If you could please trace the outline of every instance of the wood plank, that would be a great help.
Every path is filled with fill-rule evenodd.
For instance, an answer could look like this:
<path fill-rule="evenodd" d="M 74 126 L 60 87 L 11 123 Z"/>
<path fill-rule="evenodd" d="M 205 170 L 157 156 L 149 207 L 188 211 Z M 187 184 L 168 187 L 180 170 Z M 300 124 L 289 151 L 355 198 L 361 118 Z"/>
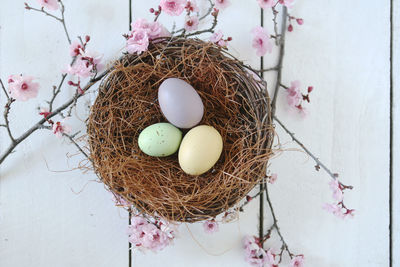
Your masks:
<path fill-rule="evenodd" d="M 392 12 L 393 28 L 392 34 L 393 42 L 392 47 L 393 51 L 392 58 L 392 62 L 393 66 L 392 73 L 393 110 L 392 121 L 393 130 L 392 141 L 392 166 L 393 170 L 392 175 L 392 240 L 392 253 L 393 266 L 396 267 L 400 266 L 400 122 L 400 75 L 399 77 L 400 69 L 400 1 L 392 1 L 393 8 Z"/>
<path fill-rule="evenodd" d="M 321 209 L 322 203 L 331 202 L 331 195 L 328 184 L 330 178 L 322 171 L 318 172 L 314 170 L 314 162 L 303 153 L 296 151 L 287 151 L 272 162 L 271 169 L 279 174 L 278 182 L 271 189 L 271 195 L 275 203 L 277 215 L 286 240 L 290 245 L 293 252 L 305 254 L 307 266 L 388 266 L 389 246 L 388 236 L 389 140 L 389 5 L 370 1 L 367 8 L 364 1 L 350 1 L 343 5 L 337 1 L 329 1 L 298 1 L 292 11 L 293 15 L 304 18 L 304 26 L 293 25 L 295 30 L 287 35 L 287 55 L 285 59 L 284 84 L 289 85 L 292 80 L 300 80 L 303 84 L 304 91 L 308 85 L 313 85 L 315 89 L 311 95 L 311 103 L 308 107 L 309 114 L 304 118 L 290 111 L 286 102 L 286 92 L 281 92 L 278 102 L 279 107 L 277 115 L 296 136 L 325 163 L 338 173 L 344 183 L 354 185 L 355 189 L 345 194 L 346 203 L 357 211 L 354 219 L 343 221 Z M 277 133 L 285 149 L 299 149 L 277 125 Z"/>
<path fill-rule="evenodd" d="M 258 200 L 255 200 L 246 207 L 246 212 L 241 214 L 240 222 L 235 222 L 228 224 L 220 225 L 220 231 L 213 235 L 205 234 L 201 223 L 182 225 L 179 228 L 179 237 L 174 241 L 174 245 L 156 254 L 149 252 L 145 254 L 139 251 L 134 252 L 133 262 L 132 266 L 194 266 L 244 266 L 245 264 L 241 241 L 245 234 L 249 234 L 254 235 L 258 234 Z M 222 29 L 225 35 L 233 37 L 231 52 L 256 68 L 259 68 L 259 59 L 251 48 L 251 37 L 250 33 L 251 29 L 260 24 L 260 11 L 257 3 L 248 4 L 243 1 L 231 1 L 232 5 L 228 8 L 220 12 L 218 29 Z M 133 0 L 133 18 L 145 18 L 150 19 L 151 17 L 148 11 L 150 7 L 156 7 L 159 1 L 155 0 L 147 1 Z M 170 27 L 173 23 L 173 19 L 168 16 L 160 17 L 160 21 Z M 182 24 L 182 18 L 178 18 L 175 23 L 179 29 Z M 207 5 L 207 1 L 197 1 L 205 8 Z M 247 18 L 243 20 L 235 19 L 241 17 L 245 13 Z M 211 24 L 211 20 L 208 20 L 206 25 Z M 209 34 L 203 37 L 208 38 Z"/>
<path fill-rule="evenodd" d="M 71 170 L 83 159 L 80 155 L 68 160 L 66 154 L 76 153 L 74 147 L 67 142 L 59 140 L 50 132 L 42 131 L 35 134 L 17 148 L 17 152 L 6 159 L 0 170 L 0 266 L 128 266 L 128 244 L 125 232 L 128 222 L 127 214 L 114 206 L 111 197 L 102 184 L 92 181 L 96 179 L 93 173 L 84 174 L 80 171 L 58 172 L 64 170 Z M 11 114 L 12 128 L 18 135 L 27 126 L 38 120 L 36 106 L 45 103 L 38 100 L 47 99 L 51 91 L 51 86 L 59 81 L 60 72 L 69 61 L 69 50 L 61 25 L 44 15 L 25 10 L 23 2 L 9 0 L 2 2 L 0 13 L 1 22 L 0 57 L 0 75 L 5 81 L 9 74 L 23 73 L 39 77 L 41 88 L 38 98 L 24 103 L 15 103 Z M 127 1 L 99 2 L 95 0 L 88 1 L 66 1 L 66 17 L 72 39 L 79 35 L 90 34 L 92 38 L 90 47 L 105 54 L 107 60 L 119 55 L 125 41 L 120 35 L 128 30 L 128 16 Z M 2 151 L 8 144 L 8 138 L 2 129 L 0 138 Z M 65 87 L 65 92 L 59 97 L 62 101 L 74 93 L 72 88 Z M 84 129 L 83 122 L 72 120 L 74 130 Z M 37 6 L 36 1 L 30 1 L 31 6 Z M 3 96 L 0 105 L 5 105 Z"/>

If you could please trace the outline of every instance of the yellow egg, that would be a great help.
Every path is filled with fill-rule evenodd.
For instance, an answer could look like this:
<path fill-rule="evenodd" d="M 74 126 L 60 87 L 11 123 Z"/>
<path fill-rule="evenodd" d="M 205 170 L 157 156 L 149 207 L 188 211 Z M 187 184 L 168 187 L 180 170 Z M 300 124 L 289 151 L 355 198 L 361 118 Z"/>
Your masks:
<path fill-rule="evenodd" d="M 211 169 L 218 160 L 221 154 L 223 146 L 222 137 L 215 128 L 205 125 L 201 125 L 191 129 L 184 137 L 181 143 L 178 154 L 179 163 L 184 172 L 191 175 L 199 175 L 204 173 Z"/>

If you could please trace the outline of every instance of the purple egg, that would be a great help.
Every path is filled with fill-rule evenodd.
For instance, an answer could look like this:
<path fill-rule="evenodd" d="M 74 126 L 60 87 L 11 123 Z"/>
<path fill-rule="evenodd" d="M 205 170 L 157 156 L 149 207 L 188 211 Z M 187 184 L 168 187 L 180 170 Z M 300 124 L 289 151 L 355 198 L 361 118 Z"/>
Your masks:
<path fill-rule="evenodd" d="M 197 125 L 201 120 L 203 116 L 204 108 L 201 98 L 194 88 L 186 82 L 177 78 L 169 78 L 164 81 L 161 84 L 158 91 L 158 98 L 161 110 L 163 114 L 169 122 L 179 128 L 191 128 Z"/>

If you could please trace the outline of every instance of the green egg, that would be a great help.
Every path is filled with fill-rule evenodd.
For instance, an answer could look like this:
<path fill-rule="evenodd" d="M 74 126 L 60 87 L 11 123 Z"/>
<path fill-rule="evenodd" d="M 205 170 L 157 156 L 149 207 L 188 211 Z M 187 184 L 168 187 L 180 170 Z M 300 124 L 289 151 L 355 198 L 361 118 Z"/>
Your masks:
<path fill-rule="evenodd" d="M 182 138 L 182 132 L 176 127 L 169 123 L 156 123 L 145 128 L 140 134 L 138 138 L 138 144 L 140 149 L 146 154 L 150 156 L 163 157 L 171 155 L 175 153 L 179 148 Z"/>

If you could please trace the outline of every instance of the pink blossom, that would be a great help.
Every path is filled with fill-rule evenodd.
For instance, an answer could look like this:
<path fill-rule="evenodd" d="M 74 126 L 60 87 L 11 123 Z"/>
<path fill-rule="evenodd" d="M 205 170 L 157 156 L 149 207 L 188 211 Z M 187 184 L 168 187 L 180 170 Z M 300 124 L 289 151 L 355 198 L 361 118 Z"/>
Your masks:
<path fill-rule="evenodd" d="M 140 54 L 148 49 L 149 41 L 159 38 L 164 37 L 168 37 L 171 35 L 165 27 L 158 22 L 149 22 L 144 19 L 139 19 L 132 23 L 132 30 L 129 37 L 127 41 L 126 47 L 127 51 L 131 54 L 135 53 Z"/>
<path fill-rule="evenodd" d="M 82 57 L 80 57 L 72 64 L 74 65 L 68 65 L 66 70 L 63 72 L 70 74 L 70 75 L 74 75 L 80 78 L 86 78 L 92 75 L 93 65 L 92 65 L 87 61 L 82 59 Z"/>
<path fill-rule="evenodd" d="M 151 40 L 162 37 L 167 37 L 171 36 L 167 29 L 158 22 L 149 22 L 145 19 L 140 18 L 133 22 L 131 26 L 132 26 L 132 30 L 131 35 L 132 35 L 138 30 L 145 30 L 148 36 L 149 40 Z"/>
<path fill-rule="evenodd" d="M 65 134 L 72 132 L 71 131 L 71 127 L 65 123 L 65 120 L 64 120 L 54 123 L 52 129 L 54 134 L 59 138 L 61 138 L 65 132 Z"/>
<path fill-rule="evenodd" d="M 256 52 L 257 56 L 264 56 L 267 52 L 271 53 L 272 52 L 272 48 L 273 46 L 271 41 L 270 40 L 270 35 L 267 30 L 260 26 L 256 26 L 252 31 L 253 35 L 253 38 L 252 47 L 256 49 Z"/>
<path fill-rule="evenodd" d="M 199 9 L 197 5 L 196 0 L 190 0 L 188 1 L 187 2 L 185 7 L 188 11 L 193 12 L 199 12 Z"/>
<path fill-rule="evenodd" d="M 270 184 L 274 184 L 276 182 L 277 178 L 277 174 L 276 173 L 272 173 L 268 180 L 268 181 Z"/>
<path fill-rule="evenodd" d="M 249 263 L 254 266 L 265 266 L 266 262 L 268 264 L 269 256 L 265 250 L 257 243 L 257 239 L 251 236 L 246 236 L 243 241 L 245 252 L 245 260 Z"/>
<path fill-rule="evenodd" d="M 338 179 L 334 179 L 329 182 L 330 189 L 332 190 L 333 194 L 333 198 L 338 201 L 340 202 L 343 201 L 344 196 L 343 193 L 342 189 L 340 187 L 340 183 L 339 185 Z"/>
<path fill-rule="evenodd" d="M 304 266 L 304 256 L 302 255 L 298 255 L 294 257 L 293 257 L 291 261 L 289 266 L 292 267 L 300 267 Z"/>
<path fill-rule="evenodd" d="M 214 43 L 218 43 L 221 39 L 222 41 L 223 35 L 223 34 L 221 30 L 216 31 L 218 32 L 214 32 L 212 36 L 210 37 L 210 41 Z"/>
<path fill-rule="evenodd" d="M 223 9 L 227 8 L 230 4 L 230 1 L 228 0 L 213 0 L 215 8 L 219 9 Z"/>
<path fill-rule="evenodd" d="M 185 23 L 184 27 L 187 32 L 189 32 L 197 30 L 199 24 L 199 20 L 198 16 L 186 16 Z"/>
<path fill-rule="evenodd" d="M 127 40 L 126 48 L 128 52 L 128 53 L 133 54 L 135 53 L 140 54 L 148 49 L 149 41 L 148 35 L 146 30 L 142 29 L 138 29 L 133 32 L 133 33 L 132 37 Z"/>
<path fill-rule="evenodd" d="M 163 11 L 172 16 L 179 16 L 183 11 L 185 7 L 186 1 L 187 0 L 161 0 L 160 5 Z"/>
<path fill-rule="evenodd" d="M 275 0 L 258 0 L 259 6 L 264 9 L 273 7 L 275 4 Z"/>
<path fill-rule="evenodd" d="M 291 86 L 287 89 L 288 96 L 287 94 L 287 99 L 289 106 L 295 107 L 299 105 L 301 103 L 302 99 L 302 94 L 300 91 L 300 82 L 296 80 L 296 81 L 291 82 Z"/>
<path fill-rule="evenodd" d="M 82 58 L 84 60 L 89 62 L 89 63 L 92 67 L 92 69 L 97 71 L 97 72 L 101 70 L 103 66 L 102 62 L 101 64 L 103 58 L 103 54 L 101 54 L 96 51 L 95 51 L 87 49 L 86 50 L 81 52 Z"/>
<path fill-rule="evenodd" d="M 155 251 L 161 250 L 170 244 L 171 240 L 175 237 L 172 235 L 172 231 L 161 228 L 158 228 L 155 224 L 150 222 L 146 219 L 141 216 L 133 216 L 131 220 L 131 224 L 128 228 L 129 242 L 133 244 L 135 247 L 139 247 Z"/>
<path fill-rule="evenodd" d="M 37 0 L 37 2 L 42 6 L 40 7 L 46 8 L 50 10 L 56 11 L 55 10 L 59 9 L 59 5 L 58 0 Z"/>
<path fill-rule="evenodd" d="M 52 114 L 52 112 L 49 112 L 49 109 L 44 107 L 41 107 L 39 113 L 39 115 L 42 115 L 46 120 L 48 116 Z"/>
<path fill-rule="evenodd" d="M 14 82 L 19 76 L 20 75 L 9 75 L 8 80 L 7 80 L 9 84 Z"/>
<path fill-rule="evenodd" d="M 203 223 L 203 225 L 204 231 L 209 234 L 211 234 L 217 232 L 219 230 L 219 226 L 217 222 L 214 220 L 208 220 Z"/>
<path fill-rule="evenodd" d="M 294 3 L 294 0 L 279 0 L 279 3 L 283 5 L 288 7 L 289 8 L 293 7 Z"/>
<path fill-rule="evenodd" d="M 35 78 L 31 76 L 15 75 L 11 75 L 8 80 L 10 96 L 15 99 L 21 101 L 26 101 L 29 99 L 34 98 L 37 96 L 39 88 L 39 83 L 33 82 Z"/>
<path fill-rule="evenodd" d="M 342 208 L 337 204 L 333 204 L 325 203 L 322 208 L 329 212 L 340 218 L 345 218 L 343 211 L 342 213 Z"/>
<path fill-rule="evenodd" d="M 81 51 L 82 47 L 83 48 L 82 44 L 78 41 L 74 41 L 70 46 L 70 55 L 73 57 L 80 55 Z"/>

